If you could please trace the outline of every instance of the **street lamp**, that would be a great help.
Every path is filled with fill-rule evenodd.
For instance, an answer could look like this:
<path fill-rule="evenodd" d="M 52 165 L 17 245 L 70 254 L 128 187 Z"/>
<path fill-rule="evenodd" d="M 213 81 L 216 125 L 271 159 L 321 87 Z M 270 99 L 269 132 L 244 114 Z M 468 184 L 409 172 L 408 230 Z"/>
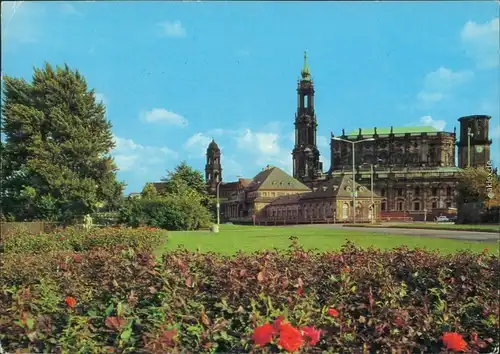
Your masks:
<path fill-rule="evenodd" d="M 371 188 L 371 204 L 372 212 L 371 223 L 375 222 L 374 221 L 375 212 L 374 193 L 374 164 L 370 164 L 371 170 L 370 178 Z M 378 158 L 377 157 L 377 162 L 379 162 L 383 161 L 382 159 Z"/>
<path fill-rule="evenodd" d="M 221 224 L 220 223 L 220 208 L 219 191 L 219 187 L 222 182 L 222 180 L 218 182 L 216 186 L 216 209 L 217 225 Z"/>
<path fill-rule="evenodd" d="M 374 138 L 370 138 L 354 141 L 343 139 L 336 137 L 332 137 L 333 140 L 341 141 L 352 144 L 352 177 L 353 185 L 352 189 L 353 189 L 352 193 L 353 211 L 353 224 L 355 224 L 356 210 L 356 203 L 355 205 L 356 199 L 355 178 L 355 144 L 356 144 L 369 141 L 374 141 L 375 139 Z"/>

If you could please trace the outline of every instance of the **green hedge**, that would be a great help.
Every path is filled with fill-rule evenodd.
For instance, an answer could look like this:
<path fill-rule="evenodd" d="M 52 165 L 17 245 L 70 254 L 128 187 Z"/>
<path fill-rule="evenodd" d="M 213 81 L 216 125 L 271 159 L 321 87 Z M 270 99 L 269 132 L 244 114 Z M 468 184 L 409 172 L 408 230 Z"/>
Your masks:
<path fill-rule="evenodd" d="M 147 251 L 110 248 L 76 252 L 72 250 L 51 250 L 44 253 L 9 253 L 5 255 L 0 281 L 0 341 L 7 351 L 83 353 L 197 353 L 222 352 L 226 353 L 277 352 L 296 345 L 299 351 L 311 353 L 436 353 L 459 344 L 463 336 L 469 352 L 490 352 L 498 345 L 499 317 L 498 282 L 500 270 L 498 257 L 484 254 L 463 253 L 448 255 L 404 248 L 388 251 L 362 250 L 349 243 L 339 252 L 314 253 L 302 250 L 295 244 L 286 252 L 272 251 L 226 257 L 213 253 L 203 254 L 181 249 L 165 254 L 160 263 Z M 276 324 L 276 320 L 289 322 L 286 326 Z M 265 330 L 270 335 L 262 340 Z M 319 340 L 310 339 L 318 333 Z"/>

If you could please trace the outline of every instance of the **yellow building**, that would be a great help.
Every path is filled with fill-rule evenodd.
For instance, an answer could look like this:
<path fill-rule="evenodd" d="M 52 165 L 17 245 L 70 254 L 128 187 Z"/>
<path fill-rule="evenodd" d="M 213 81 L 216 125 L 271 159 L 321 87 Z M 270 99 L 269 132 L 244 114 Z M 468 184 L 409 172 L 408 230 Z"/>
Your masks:
<path fill-rule="evenodd" d="M 299 194 L 299 193 L 310 192 L 309 188 L 277 167 L 267 166 L 251 180 L 244 180 L 248 183 L 244 188 L 240 189 L 235 193 L 224 203 L 225 219 L 229 221 L 241 221 L 245 222 L 265 219 L 267 216 L 265 208 L 268 204 L 280 197 Z"/>
<path fill-rule="evenodd" d="M 280 223 L 341 222 L 346 222 L 352 220 L 353 216 L 352 199 L 353 188 L 352 183 L 352 177 L 347 175 L 338 176 L 326 181 L 313 190 L 308 192 L 280 197 L 267 205 L 265 209 L 265 220 L 282 224 Z M 358 183 L 355 183 L 356 203 L 356 220 L 360 222 L 370 221 L 377 216 L 380 210 L 380 205 L 381 197 L 375 194 L 372 195 L 371 191 Z"/>

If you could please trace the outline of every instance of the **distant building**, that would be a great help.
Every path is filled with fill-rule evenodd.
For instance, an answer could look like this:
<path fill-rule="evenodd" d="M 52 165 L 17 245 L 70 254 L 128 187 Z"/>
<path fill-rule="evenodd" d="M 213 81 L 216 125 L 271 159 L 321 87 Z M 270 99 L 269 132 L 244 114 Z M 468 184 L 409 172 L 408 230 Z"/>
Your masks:
<path fill-rule="evenodd" d="M 375 213 L 388 217 L 410 216 L 415 220 L 429 220 L 434 216 L 456 212 L 455 189 L 458 173 L 469 165 L 473 167 L 486 167 L 490 160 L 491 140 L 489 136 L 489 115 L 474 115 L 459 118 L 460 136 L 457 141 L 456 129 L 452 132 L 440 131 L 430 126 L 407 127 L 369 128 L 361 129 L 345 134 L 344 128 L 338 138 L 331 134 L 330 153 L 331 165 L 328 171 L 324 172 L 317 146 L 317 121 L 314 96 L 315 91 L 310 69 L 305 54 L 301 77 L 297 84 L 297 107 L 294 120 L 295 130 L 295 143 L 292 151 L 293 177 L 276 168 L 269 168 L 256 176 L 245 186 L 241 181 L 222 184 L 222 174 L 221 151 L 213 140 L 207 150 L 206 181 L 210 192 L 215 195 L 218 183 L 220 197 L 224 194 L 225 214 L 227 218 L 250 218 L 254 215 L 263 218 L 275 218 L 278 212 L 294 215 L 301 220 L 316 215 L 336 215 L 340 221 L 346 215 L 352 215 L 353 203 L 347 203 L 342 187 L 352 183 L 353 157 L 353 145 L 355 156 L 354 166 L 356 191 L 363 190 L 363 197 L 359 197 L 356 213 L 364 218 L 369 217 L 375 207 Z M 264 189 L 255 180 L 265 175 L 274 175 Z M 374 206 L 366 201 L 366 190 L 371 197 L 371 181 L 373 177 Z M 268 170 L 280 171 L 279 178 Z M 458 167 L 455 162 L 458 147 Z M 274 179 L 278 184 L 271 184 Z"/>

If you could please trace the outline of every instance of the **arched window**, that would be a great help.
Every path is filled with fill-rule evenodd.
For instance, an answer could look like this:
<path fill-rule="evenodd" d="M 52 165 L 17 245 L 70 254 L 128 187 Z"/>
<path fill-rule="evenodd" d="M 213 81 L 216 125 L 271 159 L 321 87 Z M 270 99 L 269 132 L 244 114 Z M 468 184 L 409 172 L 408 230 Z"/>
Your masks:
<path fill-rule="evenodd" d="M 349 218 L 349 205 L 346 203 L 345 202 L 342 206 L 342 218 L 345 220 Z"/>

